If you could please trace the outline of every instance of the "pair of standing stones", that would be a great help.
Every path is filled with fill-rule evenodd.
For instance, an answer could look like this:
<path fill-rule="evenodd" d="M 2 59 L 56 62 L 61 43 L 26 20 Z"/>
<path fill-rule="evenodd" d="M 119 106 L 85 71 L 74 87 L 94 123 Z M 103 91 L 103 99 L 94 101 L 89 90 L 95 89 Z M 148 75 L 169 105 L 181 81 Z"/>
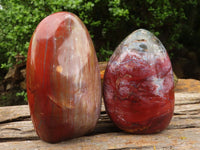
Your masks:
<path fill-rule="evenodd" d="M 85 26 L 79 18 L 72 13 L 64 12 L 60 12 L 51 15 L 42 20 L 33 34 L 29 48 L 27 62 L 27 87 L 28 99 L 32 121 L 35 129 L 38 135 L 42 140 L 53 143 L 81 136 L 94 130 L 100 114 L 101 98 L 101 82 L 98 62 L 93 44 L 89 34 Z M 107 112 L 112 121 L 121 129 L 127 132 L 141 134 L 148 134 L 158 132 L 164 130 L 168 125 L 173 115 L 174 103 L 174 88 L 172 67 L 167 53 L 161 42 L 150 32 L 143 29 L 139 29 L 132 33 L 117 47 L 109 61 L 104 76 L 103 90 L 104 100 Z"/>

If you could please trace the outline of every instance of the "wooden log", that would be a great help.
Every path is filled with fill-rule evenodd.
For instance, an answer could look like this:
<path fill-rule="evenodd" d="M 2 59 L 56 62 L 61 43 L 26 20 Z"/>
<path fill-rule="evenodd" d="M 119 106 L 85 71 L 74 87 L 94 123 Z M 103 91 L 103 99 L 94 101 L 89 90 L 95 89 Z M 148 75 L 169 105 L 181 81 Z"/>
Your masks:
<path fill-rule="evenodd" d="M 35 131 L 33 127 L 33 125 L 31 121 L 16 121 L 18 122 L 13 122 L 2 124 L 0 126 L 0 140 L 4 140 L 5 141 L 7 139 L 23 139 L 38 138 L 38 136 L 37 136 Z"/>
<path fill-rule="evenodd" d="M 12 122 L 8 123 L 0 124 L 0 139 L 9 139 L 14 138 L 12 139 L 18 138 L 16 139 L 26 138 L 26 136 L 29 140 L 31 136 L 32 137 L 35 139 L 37 136 L 35 132 L 31 121 L 30 120 L 28 121 L 22 121 Z M 200 128 L 200 112 L 196 114 L 194 114 L 190 113 L 190 114 L 174 115 L 174 116 L 168 128 L 168 130 L 173 129 L 195 128 Z M 97 126 L 94 131 L 91 135 L 95 134 L 99 134 L 109 132 L 113 132 L 120 131 L 110 120 L 107 114 L 103 113 L 102 113 L 99 119 Z M 199 109 L 200 111 L 200 106 L 197 106 L 200 104 L 195 104 Z M 175 113 L 177 112 L 179 108 L 177 108 L 176 110 L 175 108 Z M 192 112 L 193 111 L 192 108 L 188 111 Z"/>
<path fill-rule="evenodd" d="M 176 92 L 184 92 L 182 91 L 187 92 L 188 92 L 192 93 L 190 92 L 200 93 L 200 82 L 199 80 L 191 79 L 179 79 L 177 84 L 176 87 Z"/>
<path fill-rule="evenodd" d="M 38 137 L 35 132 L 31 121 L 20 121 L 16 122 L 12 122 L 3 124 L 0 125 L 0 140 L 5 141 L 8 139 L 11 140 L 19 140 L 34 139 L 38 139 Z M 200 128 L 200 114 L 196 115 L 190 115 L 192 116 L 184 115 L 175 115 L 172 120 L 167 130 L 181 129 L 192 128 Z M 90 136 L 104 133 L 115 132 L 123 132 L 117 128 L 110 120 L 107 115 L 103 118 L 101 117 L 93 133 L 89 134 Z"/>
<path fill-rule="evenodd" d="M 200 103 L 200 93 L 175 93 L 175 105 L 182 105 L 185 104 L 183 105 L 192 104 Z"/>
<path fill-rule="evenodd" d="M 0 107 L 0 123 L 5 122 L 7 122 L 15 120 L 21 120 L 19 119 L 24 118 L 22 119 L 30 117 L 30 113 L 29 110 L 28 105 L 22 105 L 20 106 L 14 106 Z"/>
<path fill-rule="evenodd" d="M 103 104 L 101 114 L 99 120 L 95 129 L 92 133 L 79 138 L 74 139 L 55 144 L 49 144 L 41 141 L 35 132 L 30 118 L 29 109 L 27 105 L 20 106 L 0 107 L 0 148 L 8 150 L 18 149 L 23 150 L 30 149 L 39 149 L 50 150 L 57 149 L 61 150 L 68 149 L 98 149 L 120 149 L 118 150 L 136 149 L 153 150 L 164 149 L 168 150 L 169 149 L 186 149 L 199 150 L 200 148 L 200 93 L 198 93 L 181 91 L 175 94 L 175 106 L 174 115 L 172 120 L 168 128 L 162 132 L 157 134 L 147 135 L 139 135 L 129 134 L 122 131 L 117 128 L 110 120 L 106 112 Z"/>
<path fill-rule="evenodd" d="M 200 149 L 200 139 L 199 137 L 200 133 L 199 129 L 188 128 L 186 129 L 166 130 L 160 133 L 151 135 L 137 135 L 129 134 L 122 132 L 118 132 L 108 133 L 91 136 L 86 136 L 55 144 L 49 144 L 39 140 L 16 141 L 0 143 L 0 147 L 3 149 L 10 150 L 16 149 L 25 150 L 29 149 L 30 150 L 34 149 L 47 150 L 60 149 L 58 150 L 73 149 L 77 150 L 88 149 L 92 149 L 99 150 L 97 149 L 107 150 L 105 149 L 114 150 L 141 149 L 147 150 L 166 149 L 175 149 L 179 150 L 181 149 L 190 150 L 188 149 L 196 150 Z"/>
<path fill-rule="evenodd" d="M 0 123 L 5 122 L 9 122 L 15 120 L 23 120 L 30 117 L 30 114 L 28 105 L 19 105 L 21 106 L 16 106 L 0 107 Z M 200 93 L 175 93 L 175 103 L 176 107 L 180 107 L 180 109 L 178 108 L 176 112 L 175 113 L 186 110 L 185 109 L 185 107 L 189 108 L 188 109 L 198 109 L 198 105 L 197 106 L 197 108 L 195 108 L 196 105 L 189 105 L 187 104 L 196 104 L 200 103 Z M 101 112 L 105 112 L 105 107 L 103 103 L 102 102 Z M 189 106 L 177 106 L 178 105 L 188 105 Z M 182 111 L 181 107 L 184 109 Z"/>

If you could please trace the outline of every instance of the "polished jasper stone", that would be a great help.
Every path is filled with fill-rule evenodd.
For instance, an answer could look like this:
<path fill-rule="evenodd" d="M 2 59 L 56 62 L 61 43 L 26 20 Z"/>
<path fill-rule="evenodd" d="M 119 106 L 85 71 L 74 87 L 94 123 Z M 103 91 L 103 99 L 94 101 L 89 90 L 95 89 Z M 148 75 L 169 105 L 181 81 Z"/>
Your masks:
<path fill-rule="evenodd" d="M 51 15 L 42 20 L 35 30 L 30 43 L 27 62 L 27 84 L 28 100 L 30 108 L 31 116 L 36 132 L 42 140 L 49 142 L 55 142 L 80 136 L 90 132 L 94 129 L 100 113 L 101 97 L 101 82 L 97 59 L 93 44 L 89 34 L 86 28 L 80 19 L 72 13 L 64 12 L 60 12 Z"/>
<path fill-rule="evenodd" d="M 114 123 L 120 128 L 125 131 L 133 133 L 140 133 L 142 134 L 159 132 L 167 127 L 172 117 L 174 108 L 174 92 L 173 73 L 171 63 L 167 53 L 163 45 L 153 34 L 148 31 L 143 29 L 139 29 L 134 32 L 127 37 L 116 49 L 109 62 L 105 72 L 104 81 L 104 100 L 107 112 Z"/>

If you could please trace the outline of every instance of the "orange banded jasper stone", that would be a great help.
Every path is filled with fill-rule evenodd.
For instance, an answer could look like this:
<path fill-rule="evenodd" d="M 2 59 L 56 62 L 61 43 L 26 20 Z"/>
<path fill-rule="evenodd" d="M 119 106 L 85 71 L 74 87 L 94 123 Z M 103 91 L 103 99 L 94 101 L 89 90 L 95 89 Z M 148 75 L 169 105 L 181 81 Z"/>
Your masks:
<path fill-rule="evenodd" d="M 148 31 L 143 29 L 139 29 L 134 32 L 127 37 L 116 49 L 109 61 L 107 67 L 105 71 L 104 80 L 104 92 L 104 100 L 107 112 L 114 123 L 121 129 L 128 132 L 133 133 L 142 134 L 146 134 L 158 132 L 164 130 L 169 124 L 173 114 L 174 108 L 174 88 L 173 73 L 171 63 L 169 58 L 167 52 L 162 44 L 153 34 Z"/>

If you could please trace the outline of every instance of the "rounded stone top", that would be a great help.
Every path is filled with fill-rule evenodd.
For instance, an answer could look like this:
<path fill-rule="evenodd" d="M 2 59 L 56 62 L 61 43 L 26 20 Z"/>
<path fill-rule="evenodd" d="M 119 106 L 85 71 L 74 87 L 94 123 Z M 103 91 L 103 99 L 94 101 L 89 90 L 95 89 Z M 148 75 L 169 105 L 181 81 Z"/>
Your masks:
<path fill-rule="evenodd" d="M 133 32 L 126 38 L 125 39 L 121 44 L 128 47 L 127 48 L 127 49 L 133 51 L 131 50 L 135 50 L 139 52 L 143 52 L 158 53 L 164 53 L 166 51 L 164 47 L 158 38 L 153 34 L 147 30 L 143 29 L 139 29 Z"/>

